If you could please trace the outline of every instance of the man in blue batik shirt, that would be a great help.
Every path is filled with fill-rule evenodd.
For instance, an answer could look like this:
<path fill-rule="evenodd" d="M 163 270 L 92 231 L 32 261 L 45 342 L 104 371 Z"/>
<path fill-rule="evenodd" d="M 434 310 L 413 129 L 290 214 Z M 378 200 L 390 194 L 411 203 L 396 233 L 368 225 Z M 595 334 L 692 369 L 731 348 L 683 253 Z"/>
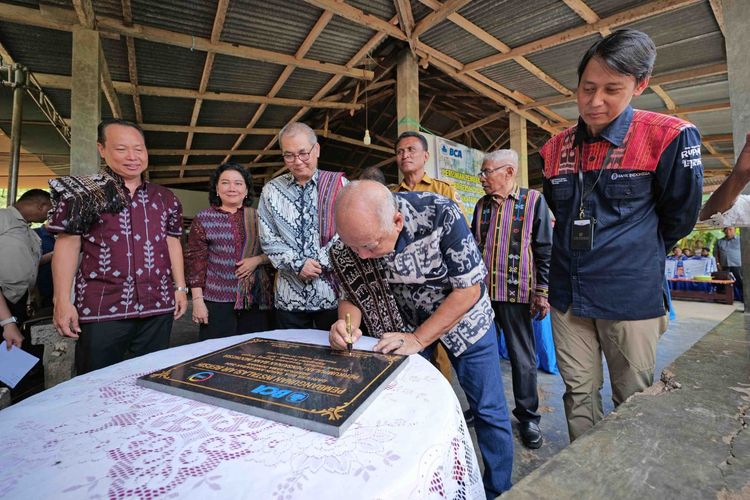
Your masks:
<path fill-rule="evenodd" d="M 414 332 L 385 332 L 374 349 L 379 352 L 409 355 L 420 352 L 428 360 L 439 340 L 445 347 L 475 416 L 475 429 L 485 466 L 484 487 L 489 499 L 510 488 L 513 456 L 513 439 L 502 385 L 494 317 L 484 281 L 486 270 L 479 251 L 458 204 L 446 198 L 429 192 L 390 193 L 386 187 L 372 181 L 355 181 L 341 190 L 335 208 L 336 225 L 341 241 L 361 259 L 381 259 L 385 269 L 385 276 L 407 329 Z M 330 342 L 332 347 L 342 349 L 347 347 L 345 316 L 351 313 L 354 343 L 361 335 L 359 328 L 363 311 L 346 298 L 339 302 L 339 320 L 331 327 Z M 378 308 L 370 296 L 366 302 L 371 308 Z"/>

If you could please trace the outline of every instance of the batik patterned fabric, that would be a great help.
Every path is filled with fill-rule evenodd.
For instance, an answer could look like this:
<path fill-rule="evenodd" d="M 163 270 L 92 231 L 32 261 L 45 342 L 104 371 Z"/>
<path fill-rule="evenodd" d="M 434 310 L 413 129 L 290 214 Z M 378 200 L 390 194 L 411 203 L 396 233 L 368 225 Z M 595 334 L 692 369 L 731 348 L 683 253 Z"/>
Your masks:
<path fill-rule="evenodd" d="M 347 247 L 339 240 L 330 248 L 330 256 L 331 262 L 341 286 L 341 298 L 351 302 L 360 309 L 363 321 L 369 335 L 379 338 L 386 332 L 408 332 L 413 331 L 413 327 L 407 326 L 402 317 L 392 291 L 386 278 L 387 270 L 386 265 L 382 258 L 366 259 L 359 258 L 351 249 Z"/>
<path fill-rule="evenodd" d="M 302 280 L 297 276 L 308 258 L 318 261 L 326 273 L 332 270 L 328 254 L 329 248 L 338 238 L 332 225 L 331 211 L 337 190 L 347 182 L 340 173 L 325 172 L 318 170 L 304 186 L 297 183 L 291 173 L 277 177 L 264 186 L 258 207 L 260 240 L 263 250 L 278 271 L 275 290 L 275 307 L 287 311 L 314 311 L 336 308 L 337 296 L 333 283 L 327 279 Z M 336 176 L 337 187 L 328 182 L 332 175 Z M 326 197 L 319 204 L 319 193 Z M 323 243 L 326 234 L 332 235 Z M 324 209 L 322 213 L 321 205 L 324 201 Z M 321 225 L 321 213 L 324 218 Z M 321 226 L 325 233 L 321 234 Z"/>
<path fill-rule="evenodd" d="M 198 213 L 192 223 L 188 240 L 188 246 L 185 256 L 188 286 L 192 288 L 202 288 L 205 300 L 213 302 L 235 302 L 235 309 L 244 309 L 257 304 L 261 310 L 270 309 L 272 305 L 272 282 L 266 266 L 257 266 L 242 300 L 238 301 L 238 290 L 240 283 L 235 274 L 236 262 L 243 258 L 243 243 L 247 241 L 246 216 L 256 225 L 250 227 L 249 238 L 255 238 L 256 244 L 250 246 L 248 257 L 261 254 L 257 233 L 257 212 L 251 207 L 244 207 L 231 214 L 217 207 L 212 207 Z"/>
<path fill-rule="evenodd" d="M 101 213 L 97 222 L 91 224 L 88 230 L 80 234 L 82 258 L 75 281 L 75 304 L 82 323 L 145 317 L 172 312 L 174 308 L 174 286 L 166 237 L 180 237 L 182 230 L 182 207 L 176 196 L 166 188 L 144 181 L 136 190 L 132 198 L 125 192 L 127 203 L 119 213 Z M 48 231 L 52 233 L 69 233 L 68 222 L 71 216 L 71 206 L 66 199 L 60 199 L 50 214 Z"/>
<path fill-rule="evenodd" d="M 457 357 L 481 338 L 491 326 L 494 316 L 484 281 L 486 271 L 481 255 L 464 217 L 456 203 L 442 196 L 425 192 L 407 193 L 395 193 L 399 211 L 404 217 L 404 226 L 396 243 L 395 251 L 383 258 L 387 266 L 387 278 L 406 323 L 415 329 L 430 317 L 454 289 L 470 287 L 479 283 L 481 290 L 480 298 L 452 329 L 442 336 L 439 340 Z"/>
<path fill-rule="evenodd" d="M 53 212 L 60 200 L 64 200 L 68 207 L 68 217 L 65 221 L 65 232 L 72 234 L 81 234 L 87 231 L 92 224 L 98 221 L 100 213 L 119 213 L 125 206 L 127 202 L 124 183 L 109 167 L 105 166 L 96 174 L 85 176 L 67 176 L 49 180 Z"/>
<path fill-rule="evenodd" d="M 496 200 L 490 194 L 480 198 L 475 208 L 472 228 L 488 271 L 486 282 L 490 299 L 494 301 L 517 303 L 529 303 L 534 295 L 548 296 L 548 279 L 552 232 L 549 211 L 541 193 L 516 186 L 504 200 Z"/>

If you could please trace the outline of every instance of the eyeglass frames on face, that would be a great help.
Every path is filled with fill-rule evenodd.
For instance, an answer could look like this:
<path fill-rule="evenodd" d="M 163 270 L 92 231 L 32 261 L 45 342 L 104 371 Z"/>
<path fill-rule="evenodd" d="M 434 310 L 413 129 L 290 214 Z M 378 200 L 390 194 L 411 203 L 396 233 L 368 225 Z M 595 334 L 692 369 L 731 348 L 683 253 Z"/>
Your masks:
<path fill-rule="evenodd" d="M 314 144 L 307 152 L 303 151 L 297 154 L 289 152 L 283 153 L 282 155 L 284 162 L 289 163 L 294 163 L 298 157 L 301 162 L 307 163 L 310 159 L 311 153 L 315 146 Z"/>
<path fill-rule="evenodd" d="M 486 177 L 491 174 L 497 171 L 507 167 L 512 166 L 513 165 L 507 164 L 491 169 L 482 169 L 478 172 L 478 176 L 481 177 Z"/>

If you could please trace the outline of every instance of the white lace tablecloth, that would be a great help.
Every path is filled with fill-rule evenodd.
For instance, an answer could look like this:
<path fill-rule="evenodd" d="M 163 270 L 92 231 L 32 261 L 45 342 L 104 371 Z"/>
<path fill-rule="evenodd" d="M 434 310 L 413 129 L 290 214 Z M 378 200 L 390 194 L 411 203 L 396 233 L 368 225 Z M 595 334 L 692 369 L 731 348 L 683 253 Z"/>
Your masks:
<path fill-rule="evenodd" d="M 80 499 L 85 498 L 159 497 L 283 499 L 362 499 L 484 498 L 479 468 L 459 404 L 448 382 L 418 354 L 339 439 L 134 385 L 138 376 L 253 337 L 246 335 L 183 346 L 137 358 L 75 378 L 0 412 L 0 498 Z M 325 344 L 328 334 L 318 331 L 288 330 L 258 334 L 265 337 Z M 369 349 L 375 340 L 363 337 L 356 348 Z"/>

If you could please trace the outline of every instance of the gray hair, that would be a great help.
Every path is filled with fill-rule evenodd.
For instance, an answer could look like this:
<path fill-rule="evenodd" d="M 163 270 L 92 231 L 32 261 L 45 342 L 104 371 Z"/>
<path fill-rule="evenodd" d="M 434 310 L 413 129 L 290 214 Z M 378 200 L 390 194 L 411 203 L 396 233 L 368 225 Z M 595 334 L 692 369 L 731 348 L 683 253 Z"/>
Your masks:
<path fill-rule="evenodd" d="M 282 128 L 279 133 L 278 139 L 280 144 L 283 137 L 288 136 L 293 136 L 303 134 L 307 136 L 311 146 L 314 146 L 318 142 L 317 137 L 313 129 L 305 123 L 299 122 L 291 122 Z"/>
<path fill-rule="evenodd" d="M 484 155 L 483 162 L 489 161 L 496 162 L 507 161 L 517 167 L 519 159 L 518 154 L 515 150 L 511 149 L 499 149 L 486 154 Z"/>
<path fill-rule="evenodd" d="M 385 185 L 373 180 L 356 180 L 350 182 L 340 190 L 335 202 L 334 211 L 337 219 L 342 215 L 349 212 L 352 205 L 356 203 L 358 207 L 367 207 L 368 212 L 377 215 L 380 228 L 380 230 L 386 230 L 392 223 L 398 209 L 398 205 L 395 197 Z"/>

